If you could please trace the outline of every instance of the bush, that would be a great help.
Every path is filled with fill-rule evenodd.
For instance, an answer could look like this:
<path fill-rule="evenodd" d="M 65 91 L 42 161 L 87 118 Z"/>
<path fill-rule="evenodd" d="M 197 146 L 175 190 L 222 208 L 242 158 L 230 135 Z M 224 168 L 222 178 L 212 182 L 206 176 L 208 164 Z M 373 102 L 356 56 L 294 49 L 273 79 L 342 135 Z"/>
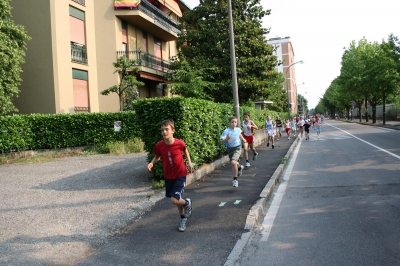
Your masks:
<path fill-rule="evenodd" d="M 141 99 L 134 102 L 133 106 L 142 127 L 140 132 L 140 136 L 144 143 L 144 148 L 148 155 L 147 161 L 150 162 L 154 156 L 153 149 L 156 143 L 162 139 L 160 130 L 161 122 L 166 119 L 173 119 L 175 123 L 175 132 L 174 137 L 183 140 L 186 144 L 191 156 L 192 163 L 196 166 L 211 162 L 224 154 L 226 150 L 224 145 L 222 145 L 219 138 L 225 128 L 229 127 L 229 117 L 234 115 L 232 104 L 219 104 L 208 101 L 190 98 L 175 97 L 173 98 L 161 98 Z M 258 110 L 249 107 L 245 107 L 240 110 L 242 120 L 244 111 L 250 111 L 251 117 L 260 128 L 264 127 L 267 114 L 277 116 L 277 112 L 262 110 Z M 153 171 L 156 178 L 163 178 L 163 173 L 162 164 L 159 163 L 154 166 Z"/>
<path fill-rule="evenodd" d="M 134 112 L 119 112 L 115 113 L 93 113 L 71 114 L 42 114 L 22 115 L 4 116 L 0 117 L 0 152 L 3 153 L 31 149 L 49 149 L 96 145 L 101 145 L 111 141 L 123 141 L 125 142 L 138 136 L 140 130 L 137 118 Z M 114 131 L 114 121 L 121 121 L 121 129 L 118 133 Z"/>

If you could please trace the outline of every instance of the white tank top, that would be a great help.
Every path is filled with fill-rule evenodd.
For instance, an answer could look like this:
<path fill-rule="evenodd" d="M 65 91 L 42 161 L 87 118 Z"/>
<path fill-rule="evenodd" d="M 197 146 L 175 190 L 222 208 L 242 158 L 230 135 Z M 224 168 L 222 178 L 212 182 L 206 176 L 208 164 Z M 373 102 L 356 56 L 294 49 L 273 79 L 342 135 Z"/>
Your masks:
<path fill-rule="evenodd" d="M 246 125 L 245 121 L 242 122 L 242 126 L 244 129 L 244 135 L 247 136 L 252 136 L 253 134 L 253 128 L 249 129 L 248 126 L 251 125 L 252 121 L 250 119 Z"/>

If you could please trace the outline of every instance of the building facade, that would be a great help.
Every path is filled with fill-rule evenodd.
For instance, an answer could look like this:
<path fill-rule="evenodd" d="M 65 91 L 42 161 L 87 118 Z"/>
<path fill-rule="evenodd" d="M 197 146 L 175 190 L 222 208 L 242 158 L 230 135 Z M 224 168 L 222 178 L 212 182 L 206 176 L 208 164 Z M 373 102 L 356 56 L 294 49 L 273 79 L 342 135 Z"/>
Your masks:
<path fill-rule="evenodd" d="M 146 84 L 139 88 L 139 98 L 168 96 L 168 91 L 160 84 L 164 82 L 163 75 L 169 70 L 169 58 L 177 54 L 176 40 L 179 33 L 178 24 L 183 12 L 189 9 L 183 2 L 171 0 L 19 0 L 10 2 L 15 23 L 25 26 L 27 33 L 32 39 L 27 43 L 26 62 L 22 66 L 20 93 L 14 104 L 22 114 L 39 113 L 113 112 L 119 110 L 119 100 L 116 92 L 104 97 L 100 92 L 119 83 L 120 79 L 113 66 L 113 62 L 121 55 L 135 60 L 140 70 L 137 78 Z"/>
<path fill-rule="evenodd" d="M 288 96 L 288 101 L 291 106 L 291 112 L 298 113 L 297 96 L 297 91 L 295 73 L 295 66 L 293 65 L 296 61 L 294 60 L 295 56 L 292 44 L 290 37 L 286 37 L 282 38 L 278 37 L 279 38 L 271 38 L 267 42 L 275 48 L 274 55 L 277 56 L 278 61 L 283 62 L 276 67 L 277 71 L 285 75 L 285 90 Z"/>

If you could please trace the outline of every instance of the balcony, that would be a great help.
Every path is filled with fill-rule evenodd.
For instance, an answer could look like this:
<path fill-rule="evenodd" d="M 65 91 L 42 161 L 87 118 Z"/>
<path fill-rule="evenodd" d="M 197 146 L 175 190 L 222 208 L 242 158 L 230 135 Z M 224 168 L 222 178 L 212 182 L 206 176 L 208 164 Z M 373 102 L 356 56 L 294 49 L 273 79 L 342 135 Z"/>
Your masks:
<path fill-rule="evenodd" d="M 124 55 L 128 57 L 129 59 L 137 61 L 136 62 L 137 66 L 147 67 L 152 69 L 166 73 L 170 68 L 170 61 L 168 60 L 163 60 L 162 58 L 143 52 L 139 50 L 135 50 L 131 51 L 117 51 L 117 57 L 120 57 Z"/>
<path fill-rule="evenodd" d="M 85 6 L 85 0 L 72 0 L 72 1 L 77 3 L 83 6 Z"/>
<path fill-rule="evenodd" d="M 169 16 L 147 1 L 145 0 L 141 0 L 141 3 L 137 7 L 121 8 L 115 8 L 116 16 L 123 20 L 144 30 L 152 35 L 162 39 L 166 41 L 171 41 L 176 40 L 178 36 L 181 32 L 178 28 L 178 22 L 171 18 Z"/>
<path fill-rule="evenodd" d="M 71 43 L 71 61 L 74 62 L 78 63 L 87 64 L 87 50 L 85 45 L 79 44 L 72 42 Z"/>

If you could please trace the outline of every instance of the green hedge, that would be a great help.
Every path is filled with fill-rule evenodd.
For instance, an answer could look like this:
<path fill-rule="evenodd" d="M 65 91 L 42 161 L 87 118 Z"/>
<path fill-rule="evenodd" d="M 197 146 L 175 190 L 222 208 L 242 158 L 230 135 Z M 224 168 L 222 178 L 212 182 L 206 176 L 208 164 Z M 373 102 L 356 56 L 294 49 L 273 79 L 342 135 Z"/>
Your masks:
<path fill-rule="evenodd" d="M 148 163 L 154 156 L 153 149 L 156 143 L 162 139 L 160 130 L 161 122 L 166 119 L 173 119 L 175 123 L 175 132 L 174 137 L 183 140 L 186 144 L 191 156 L 192 162 L 197 166 L 211 162 L 225 153 L 226 149 L 220 142 L 219 138 L 225 128 L 229 127 L 229 117 L 234 115 L 232 104 L 219 104 L 208 101 L 189 98 L 176 97 L 172 98 L 161 98 L 141 99 L 134 102 L 133 106 L 142 127 L 140 136 L 144 143 L 144 148 L 148 153 Z M 262 110 L 258 110 L 248 107 L 242 107 L 240 110 L 242 121 L 244 111 L 249 111 L 252 119 L 260 128 L 264 127 L 266 118 L 268 114 L 276 116 L 277 112 Z M 161 178 L 163 174 L 162 166 L 161 163 L 154 165 L 153 171 L 156 177 Z"/>
<path fill-rule="evenodd" d="M 118 112 L 116 113 L 92 113 L 70 114 L 42 114 L 22 115 L 4 116 L 0 117 L 0 152 L 2 153 L 32 149 L 47 149 L 73 147 L 107 143 L 109 141 L 125 141 L 134 137 L 138 137 L 140 129 L 134 112 Z M 114 131 L 114 121 L 121 121 L 121 129 L 118 133 Z"/>
<path fill-rule="evenodd" d="M 98 113 L 64 114 L 43 114 L 0 116 L 0 153 L 6 153 L 14 151 L 60 148 L 104 144 L 110 141 L 124 141 L 138 137 L 142 139 L 145 145 L 145 149 L 148 153 L 148 162 L 153 158 L 153 147 L 162 138 L 160 130 L 161 121 L 170 118 L 175 121 L 176 131 L 174 136 L 185 141 L 190 152 L 193 163 L 197 166 L 210 162 L 222 156 L 226 151 L 225 147 L 221 144 L 219 138 L 223 130 L 229 126 L 228 118 L 234 114 L 232 104 L 221 104 L 208 101 L 189 98 L 174 97 L 172 98 L 163 98 L 141 99 L 133 103 L 134 112 Z M 275 117 L 279 114 L 273 111 L 259 110 L 245 106 L 240 108 L 240 119 L 243 120 L 243 112 L 249 111 L 252 119 L 259 128 L 264 128 L 267 115 Z M 154 169 L 156 177 L 163 177 L 163 172 L 161 164 L 157 164 Z M 114 132 L 114 121 L 121 121 L 121 132 Z M 285 113 L 281 113 L 281 117 L 285 117 Z"/>

